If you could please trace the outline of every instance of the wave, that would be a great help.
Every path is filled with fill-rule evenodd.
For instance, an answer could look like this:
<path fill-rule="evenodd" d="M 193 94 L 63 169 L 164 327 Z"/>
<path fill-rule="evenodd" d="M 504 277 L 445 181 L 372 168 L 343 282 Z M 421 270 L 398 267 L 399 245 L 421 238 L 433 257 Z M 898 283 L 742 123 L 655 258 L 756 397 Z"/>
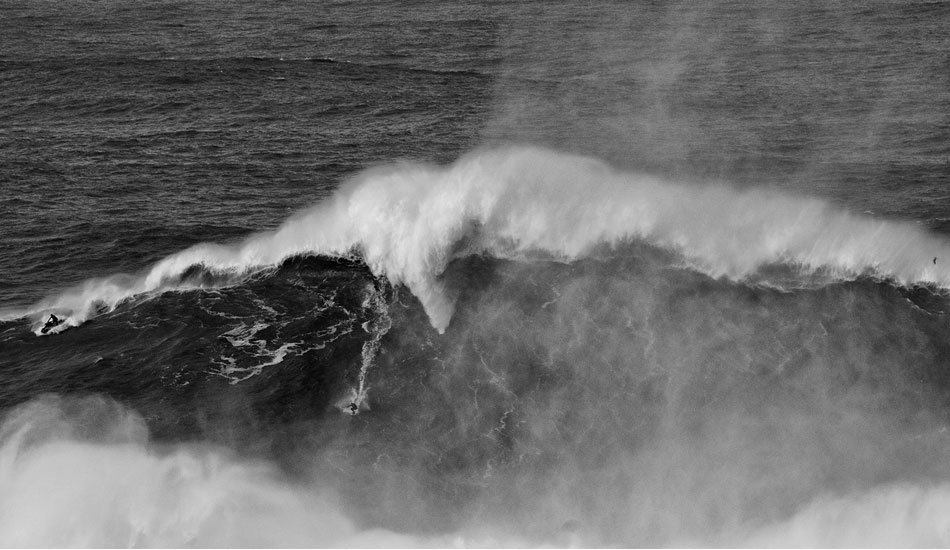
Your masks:
<path fill-rule="evenodd" d="M 939 258 L 950 258 L 950 244 L 910 222 L 889 221 L 853 214 L 819 199 L 788 196 L 772 190 L 736 190 L 720 184 L 692 185 L 616 169 L 596 159 L 529 146 L 476 151 L 445 167 L 409 161 L 366 170 L 342 185 L 332 197 L 290 217 L 276 230 L 254 234 L 235 244 L 203 243 L 166 257 L 137 275 L 120 274 L 88 280 L 21 311 L 0 311 L 0 319 L 31 317 L 37 324 L 48 311 L 58 312 L 75 325 L 132 297 L 162 291 L 232 284 L 292 257 L 311 255 L 360 259 L 378 276 L 408 287 L 421 302 L 433 327 L 441 333 L 448 327 L 454 311 L 455 293 L 441 276 L 452 259 L 477 254 L 516 260 L 539 256 L 553 261 L 570 261 L 638 241 L 676 253 L 679 266 L 738 281 L 753 280 L 772 265 L 791 266 L 800 277 L 822 276 L 831 280 L 873 277 L 903 286 L 926 285 L 944 289 L 950 287 L 950 272 Z M 214 277 L 189 277 L 199 265 Z"/>
<path fill-rule="evenodd" d="M 864 546 L 891 547 L 931 547 L 947 545 L 950 528 L 946 513 L 950 506 L 950 485 L 943 482 L 928 486 L 909 484 L 895 484 L 843 497 L 832 498 L 827 496 L 817 499 L 786 521 L 763 528 L 747 536 L 741 545 L 749 548 L 828 547 L 838 548 Z"/>
<path fill-rule="evenodd" d="M 181 445 L 165 449 L 150 444 L 148 430 L 141 416 L 104 397 L 68 398 L 46 395 L 7 412 L 0 427 L 0 517 L 0 546 L 110 547 L 127 546 L 165 547 L 200 546 L 289 546 L 418 547 L 416 539 L 381 530 L 359 530 L 343 513 L 331 494 L 314 487 L 293 485 L 268 464 L 238 460 L 220 449 Z"/>
<path fill-rule="evenodd" d="M 339 547 L 543 547 L 604 546 L 604 538 L 583 521 L 569 521 L 560 529 L 536 533 L 477 516 L 449 531 L 431 533 L 394 530 L 365 524 L 355 507 L 318 474 L 291 476 L 269 461 L 247 459 L 212 444 L 159 444 L 153 441 L 142 415 L 104 396 L 64 397 L 45 394 L 5 412 L 0 421 L 0 543 L 5 547 L 236 547 L 334 546 Z M 696 532 L 675 530 L 670 538 L 657 541 L 670 546 L 825 547 L 887 546 L 898 547 L 944 546 L 948 543 L 947 512 L 950 507 L 950 485 L 896 482 L 838 495 L 823 491 L 804 502 L 786 518 L 762 524 L 754 520 Z M 669 491 L 675 491 L 678 473 L 640 510 L 638 498 L 613 503 L 623 521 L 614 527 L 626 536 L 650 536 L 649 526 L 670 520 Z M 529 507 L 529 523 L 546 525 L 545 516 L 559 510 L 541 494 Z M 689 515 L 692 503 L 682 502 L 678 514 Z M 600 486 L 607 500 L 615 496 L 610 488 Z M 642 532 L 636 532 L 637 521 L 649 520 Z M 385 468 L 369 475 L 373 480 L 385 475 Z M 413 505 L 412 496 L 403 495 L 403 505 Z M 705 479 L 690 489 L 709 487 Z M 515 490 L 530 491 L 537 486 L 529 484 Z M 721 505 L 730 507 L 728 491 Z M 727 485 L 736 478 L 719 480 Z"/>

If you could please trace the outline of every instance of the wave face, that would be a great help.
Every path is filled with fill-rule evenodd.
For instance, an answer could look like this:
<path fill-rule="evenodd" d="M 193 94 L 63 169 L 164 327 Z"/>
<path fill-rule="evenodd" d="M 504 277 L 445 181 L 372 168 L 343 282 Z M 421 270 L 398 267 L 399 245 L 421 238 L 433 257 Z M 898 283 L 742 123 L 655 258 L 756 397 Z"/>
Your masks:
<path fill-rule="evenodd" d="M 7 391 L 54 392 L 72 397 L 39 396 L 6 413 L 0 431 L 0 540 L 6 545 L 114 546 L 259 545 L 409 546 L 660 545 L 866 545 L 886 540 L 898 545 L 944 544 L 949 442 L 946 436 L 946 317 L 934 308 L 945 300 L 865 278 L 789 290 L 717 280 L 682 265 L 679 257 L 661 248 L 632 244 L 594 258 L 568 261 L 470 256 L 449 262 L 441 281 L 456 292 L 455 315 L 442 336 L 435 333 L 421 304 L 400 287 L 389 287 L 361 265 L 305 258 L 283 263 L 278 270 L 223 289 L 179 291 L 122 306 L 85 325 L 52 337 L 6 341 L 7 353 L 23 368 L 9 373 Z M 122 405 L 106 397 L 73 395 L 88 391 L 125 397 Z M 54 359 L 67 377 L 54 377 L 44 366 Z"/>
<path fill-rule="evenodd" d="M 231 245 L 201 244 L 169 256 L 139 274 L 96 279 L 43 301 L 31 310 L 72 310 L 71 320 L 89 319 L 92 303 L 105 304 L 93 321 L 45 338 L 5 338 L 7 399 L 26 402 L 7 412 L 0 431 L 0 542 L 12 545 L 476 545 L 802 545 L 945 544 L 948 396 L 944 240 L 907 224 L 850 214 L 818 200 L 711 185 L 682 184 L 613 169 L 598 161 L 534 147 L 477 151 L 446 167 L 405 163 L 368 170 L 270 232 L 258 233 Z M 19 334 L 22 319 L 0 324 L 1 334 Z"/>
<path fill-rule="evenodd" d="M 536 255 L 568 262 L 623 243 L 639 242 L 674 252 L 689 266 L 715 278 L 724 277 L 739 281 L 761 277 L 764 266 L 785 265 L 797 270 L 800 276 L 817 275 L 834 279 L 851 279 L 862 275 L 892 280 L 904 286 L 927 285 L 947 288 L 950 272 L 935 260 L 950 255 L 948 244 L 907 223 L 890 222 L 849 214 L 819 200 L 789 197 L 773 192 L 733 190 L 725 186 L 679 184 L 643 175 L 615 170 L 597 160 L 536 148 L 523 147 L 475 152 L 446 168 L 410 163 L 368 170 L 342 187 L 328 200 L 292 217 L 277 230 L 252 236 L 235 245 L 200 244 L 165 258 L 138 276 L 119 275 L 88 281 L 57 296 L 43 300 L 26 312 L 6 312 L 6 318 L 25 313 L 38 318 L 48 311 L 63 312 L 73 324 L 81 323 L 100 310 L 110 310 L 129 297 L 165 290 L 226 285 L 247 274 L 277 265 L 288 258 L 305 254 L 361 258 L 376 275 L 407 286 L 423 304 L 434 328 L 443 333 L 452 318 L 454 297 L 440 278 L 450 260 L 476 253 L 502 258 L 521 258 Z"/>
<path fill-rule="evenodd" d="M 0 487 L 0 547 L 569 547 L 950 546 L 950 396 L 948 319 L 950 104 L 948 2 L 741 2 L 521 0 L 517 2 L 300 2 L 222 1 L 54 2 L 4 2 L 0 19 Z"/>

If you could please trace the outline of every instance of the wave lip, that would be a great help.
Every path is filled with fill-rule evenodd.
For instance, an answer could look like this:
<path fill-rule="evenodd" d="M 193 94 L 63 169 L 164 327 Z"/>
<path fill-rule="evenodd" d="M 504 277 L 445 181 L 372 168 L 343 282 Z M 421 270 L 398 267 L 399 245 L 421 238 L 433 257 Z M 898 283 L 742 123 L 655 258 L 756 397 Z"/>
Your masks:
<path fill-rule="evenodd" d="M 422 303 L 434 328 L 442 333 L 448 326 L 454 310 L 454 296 L 440 277 L 451 259 L 477 253 L 513 259 L 539 253 L 553 260 L 572 261 L 604 247 L 637 240 L 680 254 L 685 266 L 713 276 L 743 281 L 764 266 L 779 264 L 794 266 L 804 274 L 819 272 L 833 279 L 873 276 L 903 285 L 950 287 L 950 271 L 933 258 L 950 257 L 949 244 L 910 223 L 878 220 L 838 209 L 821 200 L 788 196 L 772 191 L 738 191 L 722 185 L 688 185 L 615 169 L 595 159 L 526 146 L 476 151 L 445 167 L 406 162 L 364 171 L 340 187 L 332 197 L 289 218 L 278 229 L 250 236 L 234 245 L 203 243 L 166 257 L 138 275 L 118 275 L 90 280 L 36 304 L 25 313 L 37 322 L 46 311 L 64 312 L 76 324 L 133 296 L 152 292 L 226 284 L 300 254 L 361 258 L 375 274 L 407 286 Z M 199 265 L 216 276 L 202 282 L 182 275 Z"/>

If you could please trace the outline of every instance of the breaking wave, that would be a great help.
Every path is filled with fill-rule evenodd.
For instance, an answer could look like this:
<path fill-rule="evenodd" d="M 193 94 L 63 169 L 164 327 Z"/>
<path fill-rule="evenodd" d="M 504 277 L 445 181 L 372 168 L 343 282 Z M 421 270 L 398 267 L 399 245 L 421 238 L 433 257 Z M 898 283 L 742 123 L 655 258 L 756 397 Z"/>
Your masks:
<path fill-rule="evenodd" d="M 629 242 L 641 242 L 674 252 L 682 265 L 715 277 L 743 280 L 760 278 L 762 268 L 784 264 L 803 277 L 818 275 L 834 280 L 866 276 L 888 280 L 903 286 L 924 285 L 950 288 L 950 272 L 935 258 L 950 257 L 950 244 L 912 224 L 852 214 L 818 199 L 794 197 L 763 190 L 740 191 L 719 184 L 691 185 L 615 169 L 595 159 L 532 147 L 475 151 L 447 167 L 408 162 L 366 170 L 341 186 L 332 197 L 293 216 L 275 230 L 253 234 L 237 244 L 202 243 L 169 256 L 136 275 L 119 274 L 90 280 L 40 301 L 26 310 L 0 312 L 0 320 L 31 316 L 38 329 L 45 312 L 58 312 L 73 326 L 132 297 L 176 289 L 218 287 L 242 281 L 246 277 L 297 255 L 318 255 L 362 259 L 376 275 L 407 286 L 422 303 L 433 327 L 442 333 L 452 320 L 455 296 L 441 276 L 452 259 L 474 254 L 513 259 L 541 256 L 548 259 L 570 261 Z"/>
<path fill-rule="evenodd" d="M 523 547 L 539 543 L 561 547 L 603 544 L 603 539 L 578 522 L 527 540 L 510 527 L 474 524 L 450 534 L 406 534 L 382 528 L 364 526 L 351 518 L 347 504 L 318 479 L 292 479 L 268 462 L 242 459 L 221 448 L 208 445 L 160 445 L 152 442 L 144 420 L 135 412 L 102 396 L 64 397 L 45 395 L 7 412 L 0 426 L 0 546 L 111 547 L 413 547 Z M 796 547 L 890 546 L 895 547 L 946 546 L 948 539 L 947 511 L 950 507 L 950 488 L 945 483 L 932 486 L 897 483 L 843 496 L 818 498 L 790 518 L 753 529 L 741 523 L 700 539 L 674 538 L 664 541 L 675 546 Z M 641 520 L 632 501 L 622 513 L 634 523 Z M 653 519 L 668 513 L 661 497 L 658 509 L 646 514 Z"/>
<path fill-rule="evenodd" d="M 44 396 L 8 412 L 0 431 L 0 546 L 105 547 L 149 547 L 350 546 L 355 547 L 418 546 L 414 539 L 381 530 L 358 530 L 334 504 L 331 494 L 316 487 L 296 486 L 283 479 L 270 464 L 237 459 L 219 448 L 180 445 L 164 448 L 150 444 L 148 430 L 141 416 L 104 397 L 70 398 Z"/>

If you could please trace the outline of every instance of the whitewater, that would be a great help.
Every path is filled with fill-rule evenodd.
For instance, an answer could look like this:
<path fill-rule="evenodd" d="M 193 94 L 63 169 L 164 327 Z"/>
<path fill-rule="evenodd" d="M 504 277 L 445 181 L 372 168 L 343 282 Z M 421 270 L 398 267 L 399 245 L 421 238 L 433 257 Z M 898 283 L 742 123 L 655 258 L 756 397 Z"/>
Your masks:
<path fill-rule="evenodd" d="M 570 1 L 462 2 L 152 0 L 147 4 L 17 1 L 0 4 L 0 428 L 0 547 L 910 547 L 950 545 L 950 171 L 949 3 L 945 1 L 795 3 Z"/>
<path fill-rule="evenodd" d="M 433 327 L 441 333 L 449 325 L 453 311 L 453 293 L 440 279 L 450 260 L 478 253 L 499 258 L 521 259 L 538 254 L 564 263 L 636 240 L 680 255 L 684 264 L 711 277 L 747 281 L 757 277 L 764 266 L 787 265 L 802 277 L 801 286 L 816 273 L 832 282 L 870 276 L 910 288 L 917 285 L 950 289 L 950 271 L 931 259 L 950 258 L 950 245 L 913 224 L 852 214 L 818 199 L 789 196 L 770 190 L 737 191 L 719 183 L 676 183 L 641 174 L 619 171 L 596 159 L 528 146 L 472 152 L 446 168 L 409 162 L 370 169 L 342 185 L 330 198 L 290 217 L 277 230 L 255 234 L 233 245 L 203 243 L 169 256 L 136 275 L 118 274 L 89 280 L 39 302 L 25 311 L 0 311 L 0 320 L 31 316 L 37 335 L 50 311 L 65 316 L 67 325 L 77 326 L 99 312 L 112 310 L 122 301 L 138 295 L 202 286 L 184 275 L 197 267 L 230 282 L 296 256 L 317 255 L 360 259 L 378 276 L 408 287 L 424 306 Z"/>

